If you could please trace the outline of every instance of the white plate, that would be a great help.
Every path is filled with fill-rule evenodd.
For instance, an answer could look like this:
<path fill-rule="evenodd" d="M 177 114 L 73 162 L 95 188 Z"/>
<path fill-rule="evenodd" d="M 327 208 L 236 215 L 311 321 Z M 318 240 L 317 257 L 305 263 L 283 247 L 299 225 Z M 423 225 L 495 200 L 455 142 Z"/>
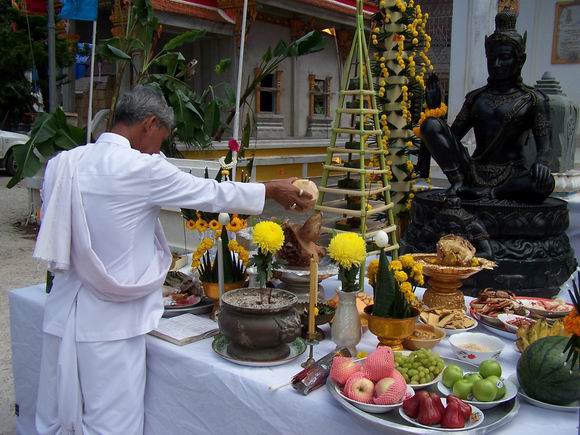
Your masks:
<path fill-rule="evenodd" d="M 472 415 L 463 428 L 453 429 L 449 429 L 440 427 L 440 425 L 429 426 L 418 423 L 416 420 L 406 415 L 402 407 L 398 410 L 400 414 L 403 419 L 416 426 L 432 430 L 436 430 L 444 432 L 455 432 L 468 431 L 474 429 L 478 426 L 483 423 L 484 419 L 484 415 L 482 411 L 476 407 L 472 405 L 470 405 L 472 409 Z M 446 405 L 446 399 L 442 397 L 442 401 L 445 407 Z"/>
<path fill-rule="evenodd" d="M 444 367 L 437 377 L 436 377 L 430 382 L 422 384 L 407 384 L 415 390 L 418 390 L 423 389 L 429 386 L 436 384 L 442 377 L 443 369 L 444 371 L 446 364 Z M 402 350 L 404 351 L 396 351 L 393 353 L 399 353 L 403 355 L 403 356 L 407 356 L 413 351 L 406 350 Z M 439 355 L 441 357 L 445 364 L 444 358 Z"/>
<path fill-rule="evenodd" d="M 363 411 L 368 412 L 374 414 L 384 414 L 392 411 L 397 408 L 401 407 L 404 400 L 408 398 L 413 397 L 415 393 L 413 389 L 407 385 L 407 390 L 403 400 L 399 403 L 392 405 L 381 405 L 365 403 L 354 400 L 349 398 L 342 393 L 340 389 L 337 385 L 333 383 L 334 387 L 339 396 L 350 403 L 354 406 Z"/>
<path fill-rule="evenodd" d="M 279 360 L 271 361 L 251 361 L 241 360 L 229 354 L 228 349 L 229 340 L 223 335 L 220 334 L 215 337 L 212 343 L 212 349 L 220 356 L 226 360 L 239 365 L 254 367 L 271 367 L 285 364 L 296 359 L 306 351 L 307 346 L 304 340 L 299 337 L 293 342 L 288 344 L 290 351 L 288 356 Z"/>
<path fill-rule="evenodd" d="M 518 390 L 518 396 L 527 402 L 534 406 L 554 411 L 568 412 L 572 412 L 577 413 L 580 409 L 580 402 L 576 401 L 568 405 L 556 405 L 543 402 L 535 399 L 528 396 L 519 385 L 516 374 L 511 374 L 508 379 L 515 385 Z"/>
<path fill-rule="evenodd" d="M 471 327 L 464 329 L 460 329 L 440 328 L 445 331 L 447 336 L 453 335 L 458 333 L 471 331 L 472 330 L 478 326 L 478 321 L 472 317 L 470 316 L 466 316 L 469 317 L 474 321 L 474 325 Z M 426 324 L 422 319 L 419 319 L 421 323 Z"/>
<path fill-rule="evenodd" d="M 510 400 L 512 400 L 518 393 L 518 389 L 516 385 L 508 379 L 503 379 L 504 383 L 506 387 L 506 392 L 504 397 L 496 401 L 486 402 L 482 402 L 475 400 L 464 400 L 465 402 L 478 408 L 483 410 L 490 409 Z M 453 393 L 452 389 L 447 388 L 442 381 L 437 382 L 437 387 L 440 392 L 446 396 Z"/>
<path fill-rule="evenodd" d="M 512 341 L 515 341 L 517 338 L 516 334 L 506 330 L 488 324 L 482 321 L 480 324 L 481 326 L 494 334 Z"/>
<path fill-rule="evenodd" d="M 532 326 L 535 322 L 536 321 L 527 317 L 513 314 L 499 314 L 498 318 L 507 330 L 512 331 L 510 332 L 516 333 L 518 329 L 519 328 L 507 322 L 518 319 L 525 319 L 532 322 Z"/>
<path fill-rule="evenodd" d="M 567 303 L 569 309 L 566 311 L 552 311 L 546 310 L 542 304 L 538 301 L 547 300 L 551 300 L 546 298 L 538 298 L 528 297 L 530 298 L 522 297 L 518 297 L 517 299 L 524 307 L 533 312 L 541 316 L 549 318 L 559 318 L 567 316 L 573 309 L 573 304 Z"/>

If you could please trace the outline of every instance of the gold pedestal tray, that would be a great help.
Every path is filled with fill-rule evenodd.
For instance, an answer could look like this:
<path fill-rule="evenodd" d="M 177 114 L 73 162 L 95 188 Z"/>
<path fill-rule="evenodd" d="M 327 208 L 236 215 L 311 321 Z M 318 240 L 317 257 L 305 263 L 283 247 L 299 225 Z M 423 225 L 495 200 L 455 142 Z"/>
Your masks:
<path fill-rule="evenodd" d="M 369 329 L 379 339 L 379 346 L 387 346 L 391 347 L 393 351 L 400 351 L 404 350 L 402 341 L 413 334 L 419 313 L 417 310 L 413 310 L 414 317 L 401 319 L 388 318 L 372 315 L 374 305 L 369 305 L 364 310 L 368 321 Z"/>
<path fill-rule="evenodd" d="M 438 261 L 436 254 L 412 254 L 415 261 L 423 267 L 423 274 L 429 277 L 428 286 L 424 294 L 423 299 L 424 304 L 431 308 L 461 309 L 465 309 L 464 294 L 459 290 L 463 284 L 463 280 L 485 269 L 491 270 L 496 267 L 496 263 L 492 261 L 477 257 L 479 265 L 475 266 L 444 266 L 437 263 Z"/>

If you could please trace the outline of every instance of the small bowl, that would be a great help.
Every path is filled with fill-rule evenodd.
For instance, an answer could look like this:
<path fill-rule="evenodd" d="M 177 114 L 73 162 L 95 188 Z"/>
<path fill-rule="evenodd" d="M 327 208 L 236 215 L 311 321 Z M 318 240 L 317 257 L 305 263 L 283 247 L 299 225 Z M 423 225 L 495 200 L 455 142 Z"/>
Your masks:
<path fill-rule="evenodd" d="M 504 344 L 500 339 L 483 333 L 472 333 L 469 332 L 452 335 L 454 336 L 449 337 L 449 342 L 452 348 L 459 359 L 474 364 L 479 364 L 485 360 L 490 359 L 497 359 L 503 350 Z M 467 344 L 476 344 L 488 349 L 487 351 L 481 351 L 466 349 L 461 346 Z"/>
<path fill-rule="evenodd" d="M 349 398 L 343 394 L 339 387 L 334 384 L 335 388 L 338 393 L 340 397 L 347 401 L 357 408 L 363 411 L 374 414 L 384 414 L 392 411 L 402 406 L 403 402 L 407 399 L 414 396 L 415 392 L 410 386 L 407 386 L 407 390 L 401 402 L 396 404 L 390 405 L 379 405 L 360 402 Z"/>
<path fill-rule="evenodd" d="M 445 337 L 446 333 L 443 329 L 436 326 L 417 323 L 415 327 L 415 331 L 422 331 L 429 332 L 437 334 L 436 338 L 427 339 L 423 338 L 419 338 L 411 336 L 403 340 L 403 344 L 404 348 L 410 350 L 427 349 L 431 349 L 441 341 Z"/>
<path fill-rule="evenodd" d="M 519 328 L 507 322 L 514 320 L 519 319 L 521 319 L 530 322 L 532 326 L 536 321 L 527 317 L 513 314 L 500 314 L 499 313 L 498 318 L 505 327 L 505 328 L 511 332 L 516 333 Z"/>

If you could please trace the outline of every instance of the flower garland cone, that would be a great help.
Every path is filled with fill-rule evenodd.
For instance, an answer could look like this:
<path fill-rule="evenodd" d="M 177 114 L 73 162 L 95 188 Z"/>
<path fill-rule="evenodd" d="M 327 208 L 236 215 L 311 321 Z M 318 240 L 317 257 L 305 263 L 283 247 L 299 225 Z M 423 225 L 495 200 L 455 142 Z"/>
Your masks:
<path fill-rule="evenodd" d="M 330 373 L 330 377 L 334 382 L 340 386 L 345 385 L 348 379 L 354 374 L 362 370 L 362 366 L 354 362 L 351 357 L 335 356 L 332 361 Z"/>
<path fill-rule="evenodd" d="M 386 377 L 390 377 L 395 367 L 393 350 L 386 346 L 381 346 L 370 354 L 364 362 L 364 369 L 366 373 L 368 373 L 370 379 L 376 382 Z"/>

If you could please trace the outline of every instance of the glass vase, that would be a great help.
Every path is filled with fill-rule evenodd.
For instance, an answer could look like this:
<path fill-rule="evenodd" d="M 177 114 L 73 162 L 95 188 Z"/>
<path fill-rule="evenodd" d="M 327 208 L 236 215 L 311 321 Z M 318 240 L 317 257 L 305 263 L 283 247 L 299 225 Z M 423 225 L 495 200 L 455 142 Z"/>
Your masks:
<path fill-rule="evenodd" d="M 361 328 L 361 323 L 359 314 L 356 305 L 357 292 L 345 292 L 338 288 L 337 292 L 339 301 L 331 329 L 332 337 L 333 342 L 340 348 L 346 347 L 350 351 L 352 356 L 356 355 L 356 345 L 360 342 L 362 333 Z"/>

